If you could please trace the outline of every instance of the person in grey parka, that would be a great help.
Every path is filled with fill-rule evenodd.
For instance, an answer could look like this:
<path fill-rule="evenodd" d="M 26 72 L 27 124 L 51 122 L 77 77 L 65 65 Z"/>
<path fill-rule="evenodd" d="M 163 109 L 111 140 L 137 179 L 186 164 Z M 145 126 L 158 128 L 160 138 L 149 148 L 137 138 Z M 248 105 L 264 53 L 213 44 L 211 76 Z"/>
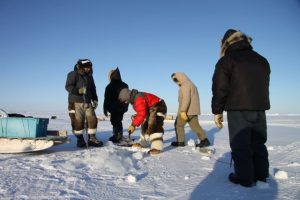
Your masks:
<path fill-rule="evenodd" d="M 90 146 L 101 147 L 104 143 L 96 138 L 97 122 L 98 121 L 95 113 L 98 103 L 98 98 L 94 81 L 92 73 L 92 62 L 88 59 L 79 59 L 75 65 L 74 70 L 68 73 L 66 82 L 65 87 L 68 93 L 68 105 L 70 120 L 71 118 L 72 131 L 77 138 L 77 147 L 83 148 L 87 146 L 83 136 L 84 129 L 87 128 L 88 138 L 87 144 Z M 87 123 L 85 128 L 85 122 Z"/>
<path fill-rule="evenodd" d="M 200 113 L 200 103 L 199 96 L 197 88 L 194 84 L 188 77 L 187 75 L 182 72 L 176 72 L 171 75 L 172 80 L 179 86 L 179 97 L 178 95 L 179 106 L 177 116 L 175 122 L 175 128 L 177 141 L 171 143 L 172 146 L 185 146 L 185 134 L 184 127 L 187 122 L 190 127 L 196 134 L 201 143 L 197 144 L 196 143 L 196 147 L 201 147 L 199 148 L 205 147 L 210 145 L 210 143 L 206 136 L 206 134 L 202 128 L 199 123 L 198 116 Z"/>

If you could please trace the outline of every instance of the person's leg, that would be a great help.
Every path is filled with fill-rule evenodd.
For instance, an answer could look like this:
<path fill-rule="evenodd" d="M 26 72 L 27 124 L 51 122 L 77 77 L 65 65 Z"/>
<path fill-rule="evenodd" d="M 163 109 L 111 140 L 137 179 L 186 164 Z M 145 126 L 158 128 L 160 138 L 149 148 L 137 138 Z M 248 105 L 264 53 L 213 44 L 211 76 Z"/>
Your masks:
<path fill-rule="evenodd" d="M 149 135 L 153 133 L 163 133 L 164 131 L 163 127 L 165 116 L 167 109 L 165 102 L 162 100 L 153 106 L 149 109 L 149 114 L 147 120 L 147 129 L 144 133 Z"/>
<path fill-rule="evenodd" d="M 206 139 L 206 134 L 202 128 L 199 123 L 199 120 L 197 115 L 192 115 L 194 116 L 189 116 L 189 122 L 188 120 L 189 125 L 193 132 L 195 132 L 199 140 L 201 141 Z"/>
<path fill-rule="evenodd" d="M 85 115 L 82 103 L 73 103 L 74 113 L 71 113 L 70 117 L 72 117 L 71 120 L 73 132 L 77 139 L 77 147 L 84 148 L 82 147 L 86 147 L 86 144 L 83 136 L 85 119 Z"/>
<path fill-rule="evenodd" d="M 262 181 L 266 181 L 266 179 L 269 175 L 269 169 L 268 152 L 266 147 L 265 144 L 267 140 L 267 133 L 266 116 L 264 111 L 260 112 L 257 112 L 258 117 L 253 127 L 252 132 L 252 149 L 254 153 L 253 159 L 254 167 L 254 180 L 257 181 L 257 180 Z"/>
<path fill-rule="evenodd" d="M 253 155 L 251 144 L 251 125 L 247 119 L 252 117 L 251 114 L 245 113 L 242 111 L 229 111 L 227 113 L 229 132 L 230 141 L 230 145 L 232 152 L 232 158 L 234 162 L 235 177 L 239 184 L 248 187 L 252 186 L 253 181 L 254 177 L 254 168 L 252 159 Z M 228 178 L 233 182 L 232 179 Z"/>
<path fill-rule="evenodd" d="M 160 153 L 163 149 L 163 133 L 159 132 L 160 133 L 153 133 L 151 134 L 149 140 L 150 140 L 151 148 L 150 146 L 150 151 L 148 153 L 152 155 L 155 155 Z"/>
<path fill-rule="evenodd" d="M 123 128 L 122 124 L 123 116 L 124 113 L 117 112 L 111 113 L 111 117 L 110 120 L 113 127 L 113 136 L 108 139 L 114 143 L 117 143 L 122 139 L 123 135 Z"/>
<path fill-rule="evenodd" d="M 85 111 L 86 115 L 87 124 L 88 142 L 89 145 L 92 146 L 99 147 L 103 146 L 103 142 L 97 139 L 96 136 L 98 120 L 95 113 L 94 109 L 90 104 L 86 109 Z"/>
<path fill-rule="evenodd" d="M 184 127 L 186 123 L 187 122 L 183 120 L 179 117 L 181 116 L 177 116 L 175 122 L 175 131 L 177 140 L 176 142 L 172 142 L 172 145 L 175 146 L 184 146 L 185 144 L 185 132 Z"/>
<path fill-rule="evenodd" d="M 69 102 L 68 105 L 69 116 L 71 121 L 71 125 L 73 134 L 74 134 L 75 124 L 75 107 L 74 103 Z"/>
<path fill-rule="evenodd" d="M 132 147 L 135 148 L 145 148 L 149 146 L 149 135 L 146 135 L 140 134 L 139 138 L 136 143 L 134 143 Z"/>

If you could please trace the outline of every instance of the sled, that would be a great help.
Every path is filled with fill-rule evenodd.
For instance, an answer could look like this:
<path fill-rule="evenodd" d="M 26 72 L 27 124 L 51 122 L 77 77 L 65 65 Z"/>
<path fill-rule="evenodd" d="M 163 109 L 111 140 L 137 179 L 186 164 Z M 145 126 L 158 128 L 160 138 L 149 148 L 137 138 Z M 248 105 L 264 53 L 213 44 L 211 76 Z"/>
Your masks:
<path fill-rule="evenodd" d="M 32 152 L 44 150 L 56 145 L 62 144 L 68 142 L 67 131 L 59 130 L 47 130 L 49 119 L 47 118 L 37 118 L 30 116 L 25 116 L 21 114 L 15 113 L 7 113 L 2 109 L 0 109 L 0 153 L 17 153 Z"/>
<path fill-rule="evenodd" d="M 67 135 L 67 131 L 59 130 L 61 131 L 53 130 L 48 130 L 47 133 L 46 137 L 26 138 L 22 138 L 0 137 L 0 153 L 19 153 L 32 152 L 41 151 L 47 149 L 56 145 L 65 144 L 63 143 L 69 142 Z"/>

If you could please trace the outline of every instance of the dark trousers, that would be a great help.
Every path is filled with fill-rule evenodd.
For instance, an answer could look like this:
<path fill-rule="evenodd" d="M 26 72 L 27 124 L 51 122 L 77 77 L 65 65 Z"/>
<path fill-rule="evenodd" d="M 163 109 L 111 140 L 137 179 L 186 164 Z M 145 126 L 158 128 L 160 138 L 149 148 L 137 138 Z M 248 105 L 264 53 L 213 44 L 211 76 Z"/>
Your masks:
<path fill-rule="evenodd" d="M 110 121 L 113 127 L 113 134 L 123 133 L 123 127 L 122 122 L 124 114 L 123 112 L 112 112 L 110 117 Z"/>
<path fill-rule="evenodd" d="M 235 172 L 240 181 L 246 183 L 252 183 L 253 181 L 265 179 L 269 176 L 269 169 L 268 152 L 265 144 L 267 140 L 267 133 L 266 116 L 264 111 L 228 111 L 227 114 L 230 141 L 230 145 L 232 152 L 232 158 L 234 162 L 234 166 Z"/>
<path fill-rule="evenodd" d="M 158 115 L 158 113 L 162 113 L 162 114 L 166 115 L 167 111 L 167 107 L 164 100 L 160 100 L 158 103 L 150 108 L 149 109 L 148 115 L 145 121 L 142 125 L 142 134 L 145 134 L 150 135 L 153 133 L 164 133 L 164 131 L 163 126 L 165 117 Z"/>

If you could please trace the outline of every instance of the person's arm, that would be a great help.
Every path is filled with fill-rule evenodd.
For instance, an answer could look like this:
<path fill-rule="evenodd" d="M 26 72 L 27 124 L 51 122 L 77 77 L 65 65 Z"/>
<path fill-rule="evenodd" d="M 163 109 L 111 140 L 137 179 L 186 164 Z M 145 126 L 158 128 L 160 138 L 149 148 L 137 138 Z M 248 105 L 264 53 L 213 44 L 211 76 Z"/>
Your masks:
<path fill-rule="evenodd" d="M 76 74 L 72 72 L 68 74 L 65 86 L 65 89 L 71 94 L 77 95 L 79 94 L 78 92 L 78 88 L 76 88 Z"/>
<path fill-rule="evenodd" d="M 145 99 L 143 97 L 139 97 L 135 100 L 134 105 L 134 109 L 136 112 L 136 114 L 132 120 L 132 124 L 133 126 L 137 126 L 137 127 L 141 125 L 145 119 L 147 115 L 147 108 L 148 110 L 147 105 Z"/>

